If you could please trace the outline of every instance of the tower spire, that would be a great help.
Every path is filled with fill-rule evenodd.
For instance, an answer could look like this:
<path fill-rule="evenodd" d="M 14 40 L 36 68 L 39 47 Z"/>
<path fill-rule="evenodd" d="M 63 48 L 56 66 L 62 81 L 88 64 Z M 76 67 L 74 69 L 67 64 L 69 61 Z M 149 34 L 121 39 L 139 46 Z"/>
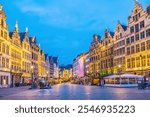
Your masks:
<path fill-rule="evenodd" d="M 28 27 L 26 27 L 26 33 L 28 33 Z"/>
<path fill-rule="evenodd" d="M 139 3 L 138 0 L 134 0 L 135 4 L 138 4 Z"/>
<path fill-rule="evenodd" d="M 16 21 L 15 29 L 18 33 L 18 21 Z"/>

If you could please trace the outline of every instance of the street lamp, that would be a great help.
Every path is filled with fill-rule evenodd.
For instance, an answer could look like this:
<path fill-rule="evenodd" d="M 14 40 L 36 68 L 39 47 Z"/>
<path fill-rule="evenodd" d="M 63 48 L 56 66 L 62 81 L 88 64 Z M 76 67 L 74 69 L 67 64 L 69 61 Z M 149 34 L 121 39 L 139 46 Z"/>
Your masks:
<path fill-rule="evenodd" d="M 121 65 L 118 65 L 118 69 L 119 67 L 118 72 L 120 80 L 120 85 L 122 81 L 121 80 Z"/>
<path fill-rule="evenodd" d="M 33 68 L 35 67 L 31 66 L 31 72 L 32 82 L 31 89 L 33 89 L 34 80 L 33 75 Z"/>
<path fill-rule="evenodd" d="M 47 70 L 47 81 L 48 79 L 48 74 L 49 72 Z"/>

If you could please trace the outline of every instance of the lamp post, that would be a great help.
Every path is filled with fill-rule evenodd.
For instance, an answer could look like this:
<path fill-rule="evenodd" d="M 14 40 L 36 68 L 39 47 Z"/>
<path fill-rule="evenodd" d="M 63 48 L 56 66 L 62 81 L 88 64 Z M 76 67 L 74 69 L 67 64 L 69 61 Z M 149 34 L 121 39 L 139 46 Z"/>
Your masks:
<path fill-rule="evenodd" d="M 31 66 L 31 72 L 32 82 L 31 89 L 33 89 L 34 82 L 33 73 L 33 68 L 35 67 Z"/>
<path fill-rule="evenodd" d="M 118 71 L 120 80 L 120 85 L 122 83 L 121 78 L 121 65 L 118 65 L 118 69 L 119 67 Z"/>
<path fill-rule="evenodd" d="M 47 79 L 46 79 L 48 82 L 48 74 L 49 72 L 47 70 Z"/>

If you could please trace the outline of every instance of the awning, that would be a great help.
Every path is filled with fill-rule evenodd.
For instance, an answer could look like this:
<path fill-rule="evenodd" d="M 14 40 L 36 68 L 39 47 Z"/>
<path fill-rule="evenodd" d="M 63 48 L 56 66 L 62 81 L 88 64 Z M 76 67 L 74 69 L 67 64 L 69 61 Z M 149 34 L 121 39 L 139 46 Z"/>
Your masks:
<path fill-rule="evenodd" d="M 120 78 L 132 78 L 143 79 L 145 77 L 141 75 L 128 74 L 124 74 L 120 76 L 122 77 Z"/>
<path fill-rule="evenodd" d="M 112 75 L 104 77 L 105 79 L 108 78 L 112 79 L 115 78 L 119 78 L 121 76 L 117 75 Z"/>

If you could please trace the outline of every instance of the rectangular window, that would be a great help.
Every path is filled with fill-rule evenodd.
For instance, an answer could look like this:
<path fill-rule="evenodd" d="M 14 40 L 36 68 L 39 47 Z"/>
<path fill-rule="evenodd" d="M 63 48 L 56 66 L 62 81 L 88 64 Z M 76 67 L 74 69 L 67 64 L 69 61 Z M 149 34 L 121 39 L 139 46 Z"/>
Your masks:
<path fill-rule="evenodd" d="M 145 49 L 145 42 L 144 42 L 142 43 L 141 44 L 141 51 L 145 51 L 146 47 Z"/>
<path fill-rule="evenodd" d="M 137 53 L 140 52 L 140 45 L 138 43 L 136 46 L 136 51 Z"/>
<path fill-rule="evenodd" d="M 2 43 L 0 41 L 0 53 L 1 51 L 2 45 L 1 47 Z"/>
<path fill-rule="evenodd" d="M 147 57 L 147 66 L 150 66 L 150 54 L 148 54 Z"/>
<path fill-rule="evenodd" d="M 136 67 L 140 67 L 140 57 L 136 57 Z"/>
<path fill-rule="evenodd" d="M 5 60 L 2 56 L 2 68 L 5 68 Z"/>
<path fill-rule="evenodd" d="M 134 54 L 135 52 L 134 46 L 132 46 L 131 49 L 131 54 Z"/>
<path fill-rule="evenodd" d="M 150 37 L 150 29 L 149 29 L 147 30 L 146 31 L 146 37 Z"/>
<path fill-rule="evenodd" d="M 0 55 L 0 69 L 2 66 L 2 57 Z"/>
<path fill-rule="evenodd" d="M 147 43 L 146 48 L 147 46 L 147 50 L 150 50 L 150 40 L 149 40 L 145 43 Z"/>
<path fill-rule="evenodd" d="M 143 20 L 141 23 L 140 21 L 140 29 L 144 28 L 145 26 L 145 24 Z"/>
<path fill-rule="evenodd" d="M 145 37 L 145 32 L 144 31 L 140 33 L 140 39 L 146 38 Z"/>
<path fill-rule="evenodd" d="M 139 24 L 136 24 L 135 27 L 135 32 L 137 33 L 139 30 Z"/>
<path fill-rule="evenodd" d="M 127 68 L 131 68 L 130 58 L 129 60 L 128 58 L 127 63 Z"/>
<path fill-rule="evenodd" d="M 126 40 L 126 44 L 130 44 L 130 38 L 127 38 Z"/>
<path fill-rule="evenodd" d="M 127 50 L 127 55 L 130 55 L 130 47 L 128 47 Z"/>
<path fill-rule="evenodd" d="M 7 32 L 4 32 L 4 39 L 7 39 Z"/>
<path fill-rule="evenodd" d="M 131 60 L 132 64 L 132 68 L 135 68 L 135 58 L 132 58 Z"/>
<path fill-rule="evenodd" d="M 142 56 L 142 65 L 143 67 L 146 66 L 146 56 Z"/>
<path fill-rule="evenodd" d="M 134 41 L 134 36 L 132 36 L 131 39 L 131 43 L 135 42 Z"/>
<path fill-rule="evenodd" d="M 134 33 L 134 27 L 133 25 L 130 29 L 130 33 Z"/>
<path fill-rule="evenodd" d="M 139 39 L 139 34 L 136 34 L 135 36 L 135 40 L 138 41 Z"/>

